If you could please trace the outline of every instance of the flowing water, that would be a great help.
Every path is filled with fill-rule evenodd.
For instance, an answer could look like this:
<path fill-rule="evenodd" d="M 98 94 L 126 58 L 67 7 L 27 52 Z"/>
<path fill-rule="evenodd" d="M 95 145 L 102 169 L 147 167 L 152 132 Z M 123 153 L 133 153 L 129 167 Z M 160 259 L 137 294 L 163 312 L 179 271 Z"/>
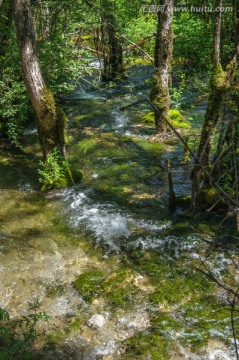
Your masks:
<path fill-rule="evenodd" d="M 72 96 L 74 101 L 66 106 L 69 119 L 69 161 L 83 172 L 82 183 L 71 188 L 50 192 L 45 196 L 36 191 L 35 166 L 36 157 L 13 155 L 5 150 L 1 152 L 0 228 L 0 307 L 7 309 L 13 318 L 28 314 L 28 303 L 38 303 L 39 311 L 45 311 L 50 317 L 49 323 L 39 322 L 38 327 L 39 335 L 33 355 L 34 359 L 75 359 L 84 360 L 143 359 L 147 360 L 170 359 L 231 360 L 235 359 L 230 316 L 229 296 L 222 288 L 218 287 L 195 268 L 206 269 L 221 282 L 230 279 L 230 285 L 234 286 L 239 278 L 238 255 L 230 251 L 212 250 L 213 228 L 201 232 L 185 218 L 181 218 L 181 208 L 176 209 L 176 214 L 171 214 L 167 207 L 167 184 L 165 170 L 165 158 L 171 158 L 176 195 L 188 195 L 190 187 L 189 176 L 191 166 L 180 166 L 183 156 L 183 149 L 173 141 L 166 144 L 163 150 L 160 143 L 151 141 L 154 130 L 150 127 L 142 127 L 137 119 L 145 110 L 144 106 L 121 113 L 119 107 L 134 100 L 142 91 L 142 81 L 151 75 L 142 67 L 141 73 L 136 71 L 131 82 L 125 81 L 120 90 L 112 88 L 101 90 L 77 89 Z M 202 114 L 202 102 L 193 111 L 197 120 Z M 34 140 L 26 149 L 30 153 L 35 145 Z"/>

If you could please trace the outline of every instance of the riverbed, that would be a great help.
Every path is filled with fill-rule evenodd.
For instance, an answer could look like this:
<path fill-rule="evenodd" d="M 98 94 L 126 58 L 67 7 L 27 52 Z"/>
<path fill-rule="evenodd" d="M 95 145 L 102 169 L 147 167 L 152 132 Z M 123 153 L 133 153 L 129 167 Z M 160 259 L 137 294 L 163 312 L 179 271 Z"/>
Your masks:
<path fill-rule="evenodd" d="M 29 314 L 29 303 L 38 303 L 38 311 L 45 311 L 50 317 L 48 323 L 39 321 L 37 328 L 39 334 L 33 354 L 33 359 L 124 360 L 128 359 L 163 360 L 191 359 L 196 360 L 236 360 L 231 323 L 230 295 L 197 269 L 207 270 L 223 283 L 229 281 L 231 287 L 236 287 L 239 275 L 237 252 L 211 247 L 217 232 L 217 215 L 210 226 L 205 218 L 200 219 L 193 225 L 180 206 L 172 212 L 168 207 L 167 178 L 164 161 L 169 158 L 172 164 L 174 188 L 177 197 L 190 195 L 190 172 L 193 165 L 183 163 L 184 150 L 172 133 L 164 142 L 155 139 L 153 127 L 141 123 L 142 117 L 149 109 L 144 105 L 122 112 L 119 108 L 144 95 L 144 81 L 150 74 L 142 68 L 145 73 L 139 78 L 138 71 L 131 82 L 125 80 L 120 89 L 112 87 L 101 89 L 77 89 L 64 104 L 68 119 L 68 151 L 70 165 L 83 173 L 82 181 L 69 188 L 41 194 L 37 182 L 36 162 L 41 158 L 34 128 L 26 134 L 25 154 L 15 154 L 11 150 L 1 149 L 0 230 L 0 286 L 1 292 L 0 307 L 5 308 L 13 318 Z M 185 120 L 193 114 L 196 129 L 202 119 L 206 103 L 198 101 L 192 110 L 184 111 Z"/>

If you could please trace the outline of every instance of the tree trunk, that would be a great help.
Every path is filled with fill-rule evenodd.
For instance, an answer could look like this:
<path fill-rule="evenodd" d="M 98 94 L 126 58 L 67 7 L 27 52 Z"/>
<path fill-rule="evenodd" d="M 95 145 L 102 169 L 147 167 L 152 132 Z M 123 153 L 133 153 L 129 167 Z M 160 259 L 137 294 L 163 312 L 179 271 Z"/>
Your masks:
<path fill-rule="evenodd" d="M 64 113 L 61 109 L 57 107 L 52 92 L 47 87 L 44 81 L 40 67 L 37 50 L 34 27 L 33 24 L 30 4 L 30 0 L 12 0 L 15 21 L 16 31 L 22 65 L 24 78 L 26 85 L 28 96 L 36 112 L 37 118 L 37 126 L 39 141 L 42 148 L 44 161 L 48 159 L 48 155 L 54 148 L 58 149 L 61 155 L 65 157 L 65 141 L 66 135 L 65 126 L 66 118 Z"/>
<path fill-rule="evenodd" d="M 114 25 L 114 19 L 113 15 L 109 15 L 107 19 L 108 42 L 109 48 L 109 65 L 108 76 L 108 80 L 115 80 L 118 76 L 122 74 L 123 66 L 122 46 L 121 46 L 119 38 L 118 38 L 116 33 L 116 29 Z"/>
<path fill-rule="evenodd" d="M 214 132 L 220 116 L 220 109 L 224 96 L 227 87 L 226 84 L 226 76 L 221 66 L 220 61 L 220 47 L 221 25 L 221 11 L 215 12 L 214 37 L 214 41 L 213 62 L 214 68 L 212 76 L 210 85 L 211 89 L 208 101 L 206 113 L 200 139 L 197 156 L 201 164 L 208 168 L 209 164 L 209 158 L 211 150 L 212 144 L 212 140 Z M 191 206 L 191 210 L 195 209 L 200 188 L 200 182 L 201 182 L 203 173 L 201 168 L 199 165 L 195 165 L 191 175 L 192 187 Z M 222 0 L 215 0 L 215 8 L 218 8 L 222 6 Z"/>
<path fill-rule="evenodd" d="M 168 179 L 169 197 L 169 208 L 170 210 L 174 210 L 176 206 L 176 196 L 174 191 L 173 184 L 171 168 L 170 160 L 168 159 L 166 159 L 166 170 L 168 175 Z"/>
<path fill-rule="evenodd" d="M 229 88 L 231 79 L 234 73 L 236 63 L 239 52 L 239 39 L 237 39 L 233 56 L 227 67 L 227 69 L 224 73 L 220 63 L 220 45 L 221 23 L 221 12 L 216 12 L 215 15 L 214 38 L 214 52 L 213 54 L 214 68 L 211 80 L 211 89 L 208 101 L 207 109 L 201 134 L 197 157 L 200 163 L 208 170 L 209 164 L 209 159 L 212 146 L 212 140 L 216 126 L 219 120 L 221 112 L 221 105 Z M 195 165 L 191 175 L 192 185 L 191 210 L 195 209 L 200 189 L 200 183 L 203 179 L 203 173 L 201 168 L 199 165 Z M 222 0 L 215 0 L 215 7 L 221 7 L 222 3 Z"/>
<path fill-rule="evenodd" d="M 170 103 L 170 97 L 169 88 L 171 81 L 171 64 L 173 45 L 173 33 L 172 29 L 173 9 L 173 0 L 164 0 L 163 3 L 164 8 L 162 12 L 158 12 L 158 22 L 156 39 L 155 46 L 155 73 L 153 78 L 153 82 L 152 89 L 150 97 L 151 102 L 155 105 L 156 109 L 154 112 L 156 129 L 158 133 L 167 130 L 167 126 L 163 120 L 164 118 L 168 119 L 168 115 Z"/>
<path fill-rule="evenodd" d="M 239 31 L 238 32 L 239 26 L 239 6 L 237 0 L 233 0 L 233 18 L 234 28 L 231 35 L 231 40 L 235 42 Z"/>
<path fill-rule="evenodd" d="M 108 9 L 108 12 L 104 14 L 102 18 L 105 22 L 105 26 L 101 26 L 101 31 L 107 32 L 102 35 L 102 42 L 105 41 L 106 43 L 102 45 L 103 49 L 107 48 L 108 55 L 104 56 L 104 71 L 102 75 L 102 81 L 114 81 L 118 76 L 122 74 L 123 70 L 123 52 L 121 43 L 119 37 L 117 36 L 116 25 L 115 16 L 114 18 L 112 6 L 107 6 L 108 1 L 106 1 L 104 9 Z"/>

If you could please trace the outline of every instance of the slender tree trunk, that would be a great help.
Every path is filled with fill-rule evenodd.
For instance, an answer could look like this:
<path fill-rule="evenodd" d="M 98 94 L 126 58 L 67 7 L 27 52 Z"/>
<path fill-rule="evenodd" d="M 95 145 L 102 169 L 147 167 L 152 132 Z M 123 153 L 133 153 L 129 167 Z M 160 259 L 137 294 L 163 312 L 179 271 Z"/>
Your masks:
<path fill-rule="evenodd" d="M 156 109 L 154 112 L 155 118 L 155 123 L 156 129 L 158 133 L 159 133 L 168 129 L 163 120 L 163 118 L 168 119 L 168 115 L 170 103 L 170 97 L 169 88 L 171 81 L 171 64 L 173 45 L 173 33 L 172 29 L 173 9 L 173 0 L 163 0 L 163 4 L 164 8 L 162 12 L 158 12 L 158 22 L 156 39 L 155 46 L 155 73 L 153 79 L 153 84 L 151 93 L 150 98 Z"/>
<path fill-rule="evenodd" d="M 166 159 L 166 168 L 168 176 L 168 180 L 169 196 L 169 208 L 170 210 L 174 210 L 176 205 L 176 197 L 173 186 L 173 182 L 171 168 L 170 160 L 168 159 Z"/>
<path fill-rule="evenodd" d="M 230 82 L 233 75 L 239 52 L 239 39 L 237 39 L 233 56 L 227 67 L 227 71 L 223 71 L 220 61 L 220 46 L 221 24 L 221 12 L 216 12 L 215 15 L 214 38 L 214 51 L 213 56 L 214 68 L 210 85 L 211 89 L 208 101 L 207 109 L 201 134 L 197 157 L 202 165 L 203 164 L 206 169 L 209 167 L 209 159 L 212 146 L 212 141 L 216 126 L 219 120 L 221 113 L 221 106 L 229 88 Z M 192 185 L 191 210 L 195 209 L 200 189 L 200 183 L 203 179 L 203 173 L 201 168 L 199 165 L 195 165 L 191 175 Z M 215 0 L 215 8 L 219 8 L 222 4 L 222 0 Z"/>
<path fill-rule="evenodd" d="M 37 118 L 37 126 L 39 141 L 42 148 L 44 160 L 47 160 L 49 153 L 55 148 L 57 148 L 62 156 L 65 156 L 65 114 L 61 109 L 57 107 L 52 92 L 47 87 L 43 78 L 38 58 L 35 34 L 32 18 L 30 3 L 30 0 L 12 0 L 15 21 L 16 31 L 25 82 L 28 96 L 36 112 Z"/>
<path fill-rule="evenodd" d="M 239 7 L 238 0 L 233 0 L 233 18 L 234 28 L 231 35 L 231 40 L 234 41 L 235 41 L 238 33 L 239 23 Z"/>
<path fill-rule="evenodd" d="M 108 79 L 111 80 L 115 80 L 118 76 L 122 74 L 123 68 L 123 62 L 122 47 L 116 33 L 116 29 L 114 25 L 115 21 L 113 15 L 109 15 L 107 19 L 108 42 L 109 48 L 109 66 Z"/>
<path fill-rule="evenodd" d="M 214 37 L 214 41 L 213 62 L 214 68 L 210 84 L 211 89 L 208 101 L 206 113 L 203 126 L 201 133 L 200 141 L 198 149 L 197 157 L 202 164 L 207 168 L 209 165 L 209 158 L 212 144 L 212 140 L 215 128 L 219 120 L 220 114 L 220 109 L 224 96 L 226 87 L 225 84 L 225 73 L 224 73 L 220 63 L 220 47 L 221 25 L 221 12 L 219 11 L 215 13 Z M 203 174 L 200 165 L 195 165 L 191 175 L 192 187 L 191 206 L 191 210 L 195 210 L 198 195 Z M 222 6 L 222 0 L 215 0 L 215 8 L 218 8 Z"/>
<path fill-rule="evenodd" d="M 117 35 L 115 18 L 113 14 L 107 14 L 103 16 L 103 21 L 105 21 L 105 26 L 101 26 L 102 36 L 102 41 L 106 42 L 102 44 L 102 48 L 107 49 L 108 55 L 103 49 L 103 53 L 105 53 L 104 60 L 104 71 L 102 75 L 102 81 L 112 81 L 122 74 L 123 70 L 123 53 L 121 44 L 120 39 Z"/>

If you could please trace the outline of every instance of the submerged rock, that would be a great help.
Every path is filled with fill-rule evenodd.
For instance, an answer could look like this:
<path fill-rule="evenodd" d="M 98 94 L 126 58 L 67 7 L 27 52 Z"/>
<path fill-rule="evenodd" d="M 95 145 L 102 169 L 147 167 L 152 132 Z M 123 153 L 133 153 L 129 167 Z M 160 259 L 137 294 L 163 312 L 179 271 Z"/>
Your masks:
<path fill-rule="evenodd" d="M 89 319 L 88 324 L 88 325 L 94 329 L 96 329 L 100 328 L 104 326 L 106 322 L 106 320 L 104 316 L 99 314 L 95 314 Z"/>

